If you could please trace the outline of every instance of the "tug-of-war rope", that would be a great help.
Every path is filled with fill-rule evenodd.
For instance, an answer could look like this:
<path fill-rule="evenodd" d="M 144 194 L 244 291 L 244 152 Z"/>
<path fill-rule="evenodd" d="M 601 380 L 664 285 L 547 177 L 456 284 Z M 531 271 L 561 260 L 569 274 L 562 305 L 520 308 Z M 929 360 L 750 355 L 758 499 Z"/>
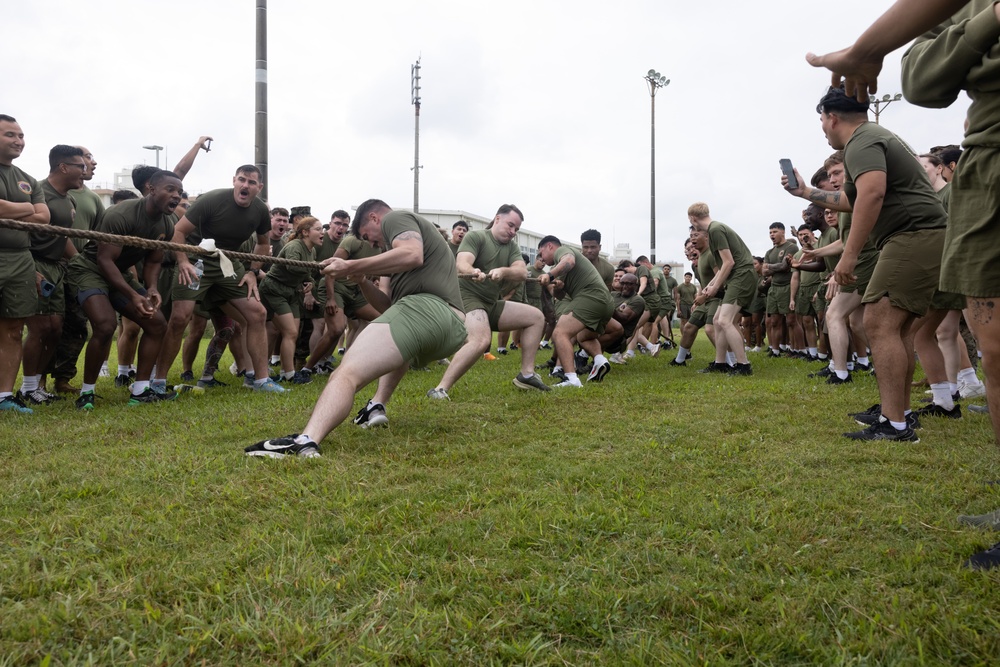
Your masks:
<path fill-rule="evenodd" d="M 280 264 L 318 270 L 324 268 L 323 264 L 267 255 L 263 256 L 254 254 L 227 250 L 223 251 L 206 249 L 201 247 L 164 241 L 85 230 L 22 222 L 8 219 L 0 219 L 0 228 L 6 228 L 33 233 L 87 239 L 118 246 L 130 246 L 153 250 L 157 249 L 182 252 L 205 257 L 215 257 L 223 253 L 227 258 L 250 262 L 259 262 L 265 264 Z M 460 279 L 473 279 L 472 274 L 459 274 Z M 527 278 L 524 282 L 539 282 L 534 278 Z"/>

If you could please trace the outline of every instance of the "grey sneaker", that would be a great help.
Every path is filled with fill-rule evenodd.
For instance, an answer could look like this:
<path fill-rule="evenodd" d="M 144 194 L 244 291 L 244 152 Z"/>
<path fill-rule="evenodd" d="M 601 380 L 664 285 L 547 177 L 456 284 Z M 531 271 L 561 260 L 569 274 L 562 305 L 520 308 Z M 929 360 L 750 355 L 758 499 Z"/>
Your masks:
<path fill-rule="evenodd" d="M 513 385 L 518 388 L 528 390 L 551 391 L 551 387 L 544 383 L 541 378 L 537 373 L 534 373 L 530 376 L 526 377 L 520 373 L 512 380 Z"/>
<path fill-rule="evenodd" d="M 431 388 L 426 394 L 427 397 L 432 399 L 447 400 L 451 400 L 446 390 L 439 388 Z"/>
<path fill-rule="evenodd" d="M 985 529 L 997 530 L 1000 531 L 1000 509 L 981 515 L 961 515 L 957 518 L 959 522 L 967 525 Z"/>

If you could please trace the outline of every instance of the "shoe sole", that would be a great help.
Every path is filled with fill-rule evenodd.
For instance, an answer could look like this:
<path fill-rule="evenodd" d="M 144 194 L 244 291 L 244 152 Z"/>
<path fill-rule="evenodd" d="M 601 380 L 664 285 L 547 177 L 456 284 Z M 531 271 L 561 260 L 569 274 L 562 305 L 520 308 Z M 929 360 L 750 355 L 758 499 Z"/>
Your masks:
<path fill-rule="evenodd" d="M 543 387 L 538 386 L 520 381 L 516 376 L 512 381 L 512 384 L 516 387 L 520 389 L 527 390 L 539 391 L 541 392 L 550 391 L 551 387 L 543 383 Z"/>
<path fill-rule="evenodd" d="M 379 427 L 384 427 L 388 426 L 389 421 L 386 416 L 377 416 L 372 418 L 368 421 L 362 424 L 359 424 L 360 427 L 365 429 Z"/>
<path fill-rule="evenodd" d="M 597 369 L 596 374 L 591 374 L 588 378 L 588 382 L 601 382 L 606 375 L 611 371 L 609 365 L 602 365 Z"/>
<path fill-rule="evenodd" d="M 260 450 L 245 452 L 245 456 L 259 457 L 263 457 L 277 459 L 282 459 L 287 457 L 286 453 L 272 451 Z"/>

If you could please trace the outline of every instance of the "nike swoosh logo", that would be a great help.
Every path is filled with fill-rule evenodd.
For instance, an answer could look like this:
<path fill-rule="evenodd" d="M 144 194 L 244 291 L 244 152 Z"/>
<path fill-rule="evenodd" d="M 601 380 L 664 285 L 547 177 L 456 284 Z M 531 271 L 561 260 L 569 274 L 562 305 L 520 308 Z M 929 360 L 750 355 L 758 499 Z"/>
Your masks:
<path fill-rule="evenodd" d="M 270 451 L 278 451 L 286 449 L 292 445 L 272 445 L 270 441 L 265 441 L 263 444 L 263 448 Z"/>

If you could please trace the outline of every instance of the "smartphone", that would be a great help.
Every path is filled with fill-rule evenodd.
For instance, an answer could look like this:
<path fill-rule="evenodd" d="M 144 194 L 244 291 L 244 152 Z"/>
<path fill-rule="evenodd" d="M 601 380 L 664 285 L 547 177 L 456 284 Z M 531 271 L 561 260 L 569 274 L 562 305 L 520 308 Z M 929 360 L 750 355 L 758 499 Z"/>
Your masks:
<path fill-rule="evenodd" d="M 783 158 L 779 160 L 779 163 L 781 170 L 788 180 L 788 187 L 793 190 L 799 187 L 792 164 L 790 159 Z"/>
<path fill-rule="evenodd" d="M 55 285 L 47 280 L 43 279 L 40 284 L 40 292 L 43 298 L 49 298 L 55 290 Z"/>

